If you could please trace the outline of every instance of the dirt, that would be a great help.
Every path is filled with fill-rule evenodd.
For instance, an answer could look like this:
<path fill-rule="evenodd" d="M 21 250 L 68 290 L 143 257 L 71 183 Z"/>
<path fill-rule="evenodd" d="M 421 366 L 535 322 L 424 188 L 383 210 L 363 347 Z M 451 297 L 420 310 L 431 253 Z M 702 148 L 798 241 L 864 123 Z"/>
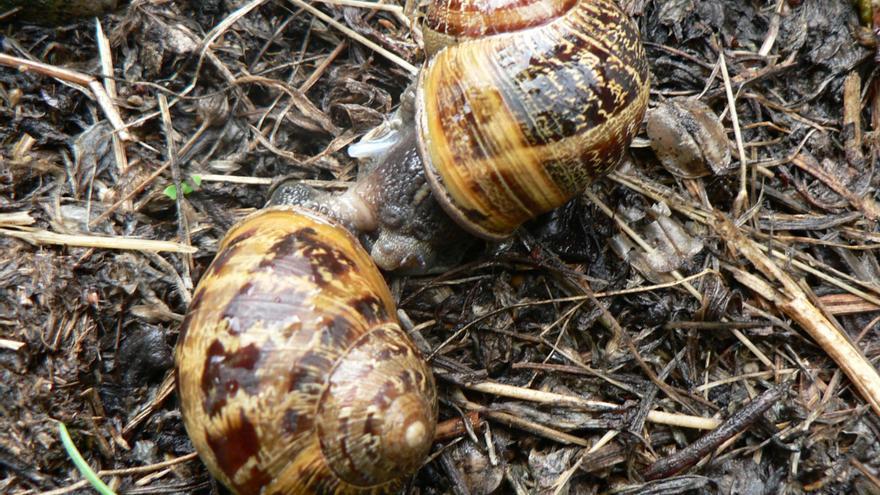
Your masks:
<path fill-rule="evenodd" d="M 875 36 L 848 1 L 624 0 L 642 33 L 652 69 L 652 107 L 679 96 L 700 97 L 722 123 L 733 158 L 727 170 L 683 180 L 663 168 L 641 132 L 625 167 L 567 205 L 528 224 L 510 241 L 474 247 L 460 267 L 434 277 L 387 276 L 402 311 L 417 326 L 441 386 L 441 420 L 454 424 L 463 412 L 477 412 L 475 430 L 437 440 L 433 457 L 408 484 L 408 493 L 653 493 L 880 493 L 880 415 L 806 324 L 771 295 L 796 289 L 873 364 L 880 355 L 880 299 L 875 168 L 880 105 Z M 345 148 L 392 113 L 411 77 L 408 71 L 290 2 L 136 0 L 99 19 L 109 44 L 117 95 L 112 101 L 134 139 L 114 144 L 111 123 L 88 89 L 9 64 L 0 67 L 0 493 L 91 493 L 62 446 L 56 422 L 63 422 L 91 468 L 112 471 L 101 476 L 118 493 L 224 493 L 196 458 L 155 466 L 192 453 L 173 391 L 172 353 L 191 293 L 227 229 L 240 217 L 264 204 L 272 182 L 291 176 L 334 191 L 356 177 L 359 165 Z M 53 26 L 6 20 L 0 33 L 3 53 L 100 78 L 101 66 L 94 19 L 80 19 Z M 320 10 L 415 66 L 423 62 L 419 36 L 394 13 L 314 3 Z M 171 241 L 196 248 L 195 254 L 27 242 L 19 234 L 33 231 Z M 498 383 L 618 405 L 607 411 L 512 397 L 485 385 Z M 730 421 L 715 440 L 700 429 L 658 423 L 649 410 Z M 754 260 L 761 246 L 781 253 L 773 262 L 799 289 L 786 286 Z M 735 240 L 704 212 L 720 212 L 738 221 Z M 741 203 L 740 149 L 747 156 L 746 203 Z M 167 188 L 185 182 L 195 190 L 171 199 Z M 647 239 L 654 253 L 632 241 L 623 226 Z M 729 106 L 735 96 L 740 148 Z M 691 276 L 697 299 L 677 278 Z M 764 280 L 769 290 L 741 272 Z"/>

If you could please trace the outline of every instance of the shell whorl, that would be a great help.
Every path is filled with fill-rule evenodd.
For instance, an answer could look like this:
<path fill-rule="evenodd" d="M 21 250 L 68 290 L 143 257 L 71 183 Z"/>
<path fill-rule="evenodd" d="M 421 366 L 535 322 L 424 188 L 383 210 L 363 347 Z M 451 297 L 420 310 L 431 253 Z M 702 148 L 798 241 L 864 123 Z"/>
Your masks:
<path fill-rule="evenodd" d="M 288 207 L 265 209 L 241 221 L 227 233 L 214 260 L 200 281 L 181 329 L 176 356 L 177 381 L 185 426 L 195 447 L 212 474 L 237 494 L 356 493 L 388 493 L 400 485 L 400 478 L 415 470 L 431 446 L 437 414 L 436 393 L 431 372 L 397 321 L 393 301 L 382 276 L 358 242 L 340 226 L 305 210 Z M 400 454 L 388 454 L 391 448 L 404 448 L 405 462 L 397 463 Z"/>
<path fill-rule="evenodd" d="M 420 151 L 435 194 L 448 213 L 473 234 L 495 240 L 508 237 L 521 223 L 564 204 L 597 177 L 618 165 L 643 119 L 649 92 L 649 70 L 636 27 L 612 0 L 499 0 L 481 4 L 479 0 L 448 0 L 427 15 L 426 39 L 447 38 L 459 43 L 440 50 L 421 71 L 416 99 Z M 499 9 L 500 27 L 488 27 Z M 541 14 L 523 21 L 525 13 Z"/>

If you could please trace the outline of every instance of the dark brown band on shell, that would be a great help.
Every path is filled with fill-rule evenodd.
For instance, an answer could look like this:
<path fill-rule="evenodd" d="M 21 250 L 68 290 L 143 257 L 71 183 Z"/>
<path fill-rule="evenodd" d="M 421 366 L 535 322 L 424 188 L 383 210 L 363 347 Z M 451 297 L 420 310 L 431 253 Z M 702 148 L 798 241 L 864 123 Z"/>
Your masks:
<path fill-rule="evenodd" d="M 346 230 L 310 211 L 287 207 L 265 209 L 233 226 L 221 244 L 217 256 L 200 281 L 181 332 L 176 354 L 176 372 L 184 423 L 196 449 L 213 475 L 238 495 L 257 493 L 387 493 L 399 485 L 400 478 L 412 472 L 430 447 L 437 414 L 436 395 L 432 373 L 397 322 L 392 297 L 380 273 L 361 246 Z M 386 442 L 406 436 L 407 421 L 419 423 L 407 461 L 397 464 L 394 454 L 387 460 Z M 321 430 L 334 438 L 347 433 L 345 454 L 319 437 Z M 406 404 L 424 408 L 417 411 L 392 409 L 395 397 L 413 397 Z M 404 431 L 389 431 L 383 425 L 390 421 Z M 354 448 L 379 444 L 379 449 Z"/>
<path fill-rule="evenodd" d="M 460 43 L 439 52 L 421 71 L 417 97 L 417 121 L 427 177 L 439 201 L 453 218 L 475 235 L 496 240 L 509 236 L 522 222 L 563 205 L 599 176 L 618 165 L 643 118 L 649 94 L 649 69 L 635 24 L 610 0 L 580 0 L 560 17 L 539 26 Z"/>

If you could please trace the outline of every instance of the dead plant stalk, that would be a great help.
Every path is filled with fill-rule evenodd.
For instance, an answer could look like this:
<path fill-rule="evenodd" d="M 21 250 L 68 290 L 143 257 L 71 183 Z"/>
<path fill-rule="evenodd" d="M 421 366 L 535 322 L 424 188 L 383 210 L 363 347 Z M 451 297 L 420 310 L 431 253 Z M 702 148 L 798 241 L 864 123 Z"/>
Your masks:
<path fill-rule="evenodd" d="M 754 273 L 750 273 L 736 267 L 727 267 L 737 280 L 762 297 L 770 301 L 799 324 L 840 367 L 871 406 L 876 414 L 880 415 L 880 375 L 874 367 L 846 336 L 814 305 L 810 301 L 809 297 L 794 279 L 775 264 L 772 259 L 761 251 L 755 242 L 748 238 L 727 218 L 716 212 L 714 224 L 715 229 L 725 241 L 732 252 L 744 257 L 756 267 L 769 281 Z M 778 283 L 782 288 L 771 286 L 771 281 Z"/>

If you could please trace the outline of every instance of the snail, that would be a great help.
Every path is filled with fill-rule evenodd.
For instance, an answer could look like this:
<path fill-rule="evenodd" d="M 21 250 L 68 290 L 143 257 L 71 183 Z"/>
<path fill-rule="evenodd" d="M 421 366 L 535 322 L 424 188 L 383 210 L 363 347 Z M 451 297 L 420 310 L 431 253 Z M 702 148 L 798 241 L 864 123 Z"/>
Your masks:
<path fill-rule="evenodd" d="M 565 204 L 599 176 L 618 165 L 642 121 L 649 96 L 649 69 L 636 26 L 612 0 L 523 0 L 516 2 L 437 0 L 428 7 L 423 30 L 428 61 L 412 86 L 405 91 L 395 117 L 350 148 L 351 155 L 372 161 L 349 190 L 339 196 L 317 192 L 292 181 L 283 182 L 272 193 L 268 204 L 298 204 L 323 211 L 364 236 L 376 263 L 385 270 L 431 271 L 455 262 L 455 248 L 463 245 L 461 231 L 495 242 L 509 237 L 522 223 Z"/>
<path fill-rule="evenodd" d="M 43 24 L 58 24 L 78 18 L 101 15 L 117 8 L 118 0 L 0 0 L 0 14 L 18 9 L 11 18 L 15 20 L 21 20 Z"/>
<path fill-rule="evenodd" d="M 403 478 L 419 468 L 431 447 L 438 411 L 435 385 L 430 369 L 398 322 L 392 298 L 379 270 L 355 238 L 343 227 L 315 212 L 295 207 L 275 207 L 261 210 L 237 223 L 225 236 L 214 259 L 200 281 L 181 328 L 174 362 L 184 424 L 191 440 L 211 474 L 236 494 L 353 493 L 388 493 L 400 487 Z"/>

